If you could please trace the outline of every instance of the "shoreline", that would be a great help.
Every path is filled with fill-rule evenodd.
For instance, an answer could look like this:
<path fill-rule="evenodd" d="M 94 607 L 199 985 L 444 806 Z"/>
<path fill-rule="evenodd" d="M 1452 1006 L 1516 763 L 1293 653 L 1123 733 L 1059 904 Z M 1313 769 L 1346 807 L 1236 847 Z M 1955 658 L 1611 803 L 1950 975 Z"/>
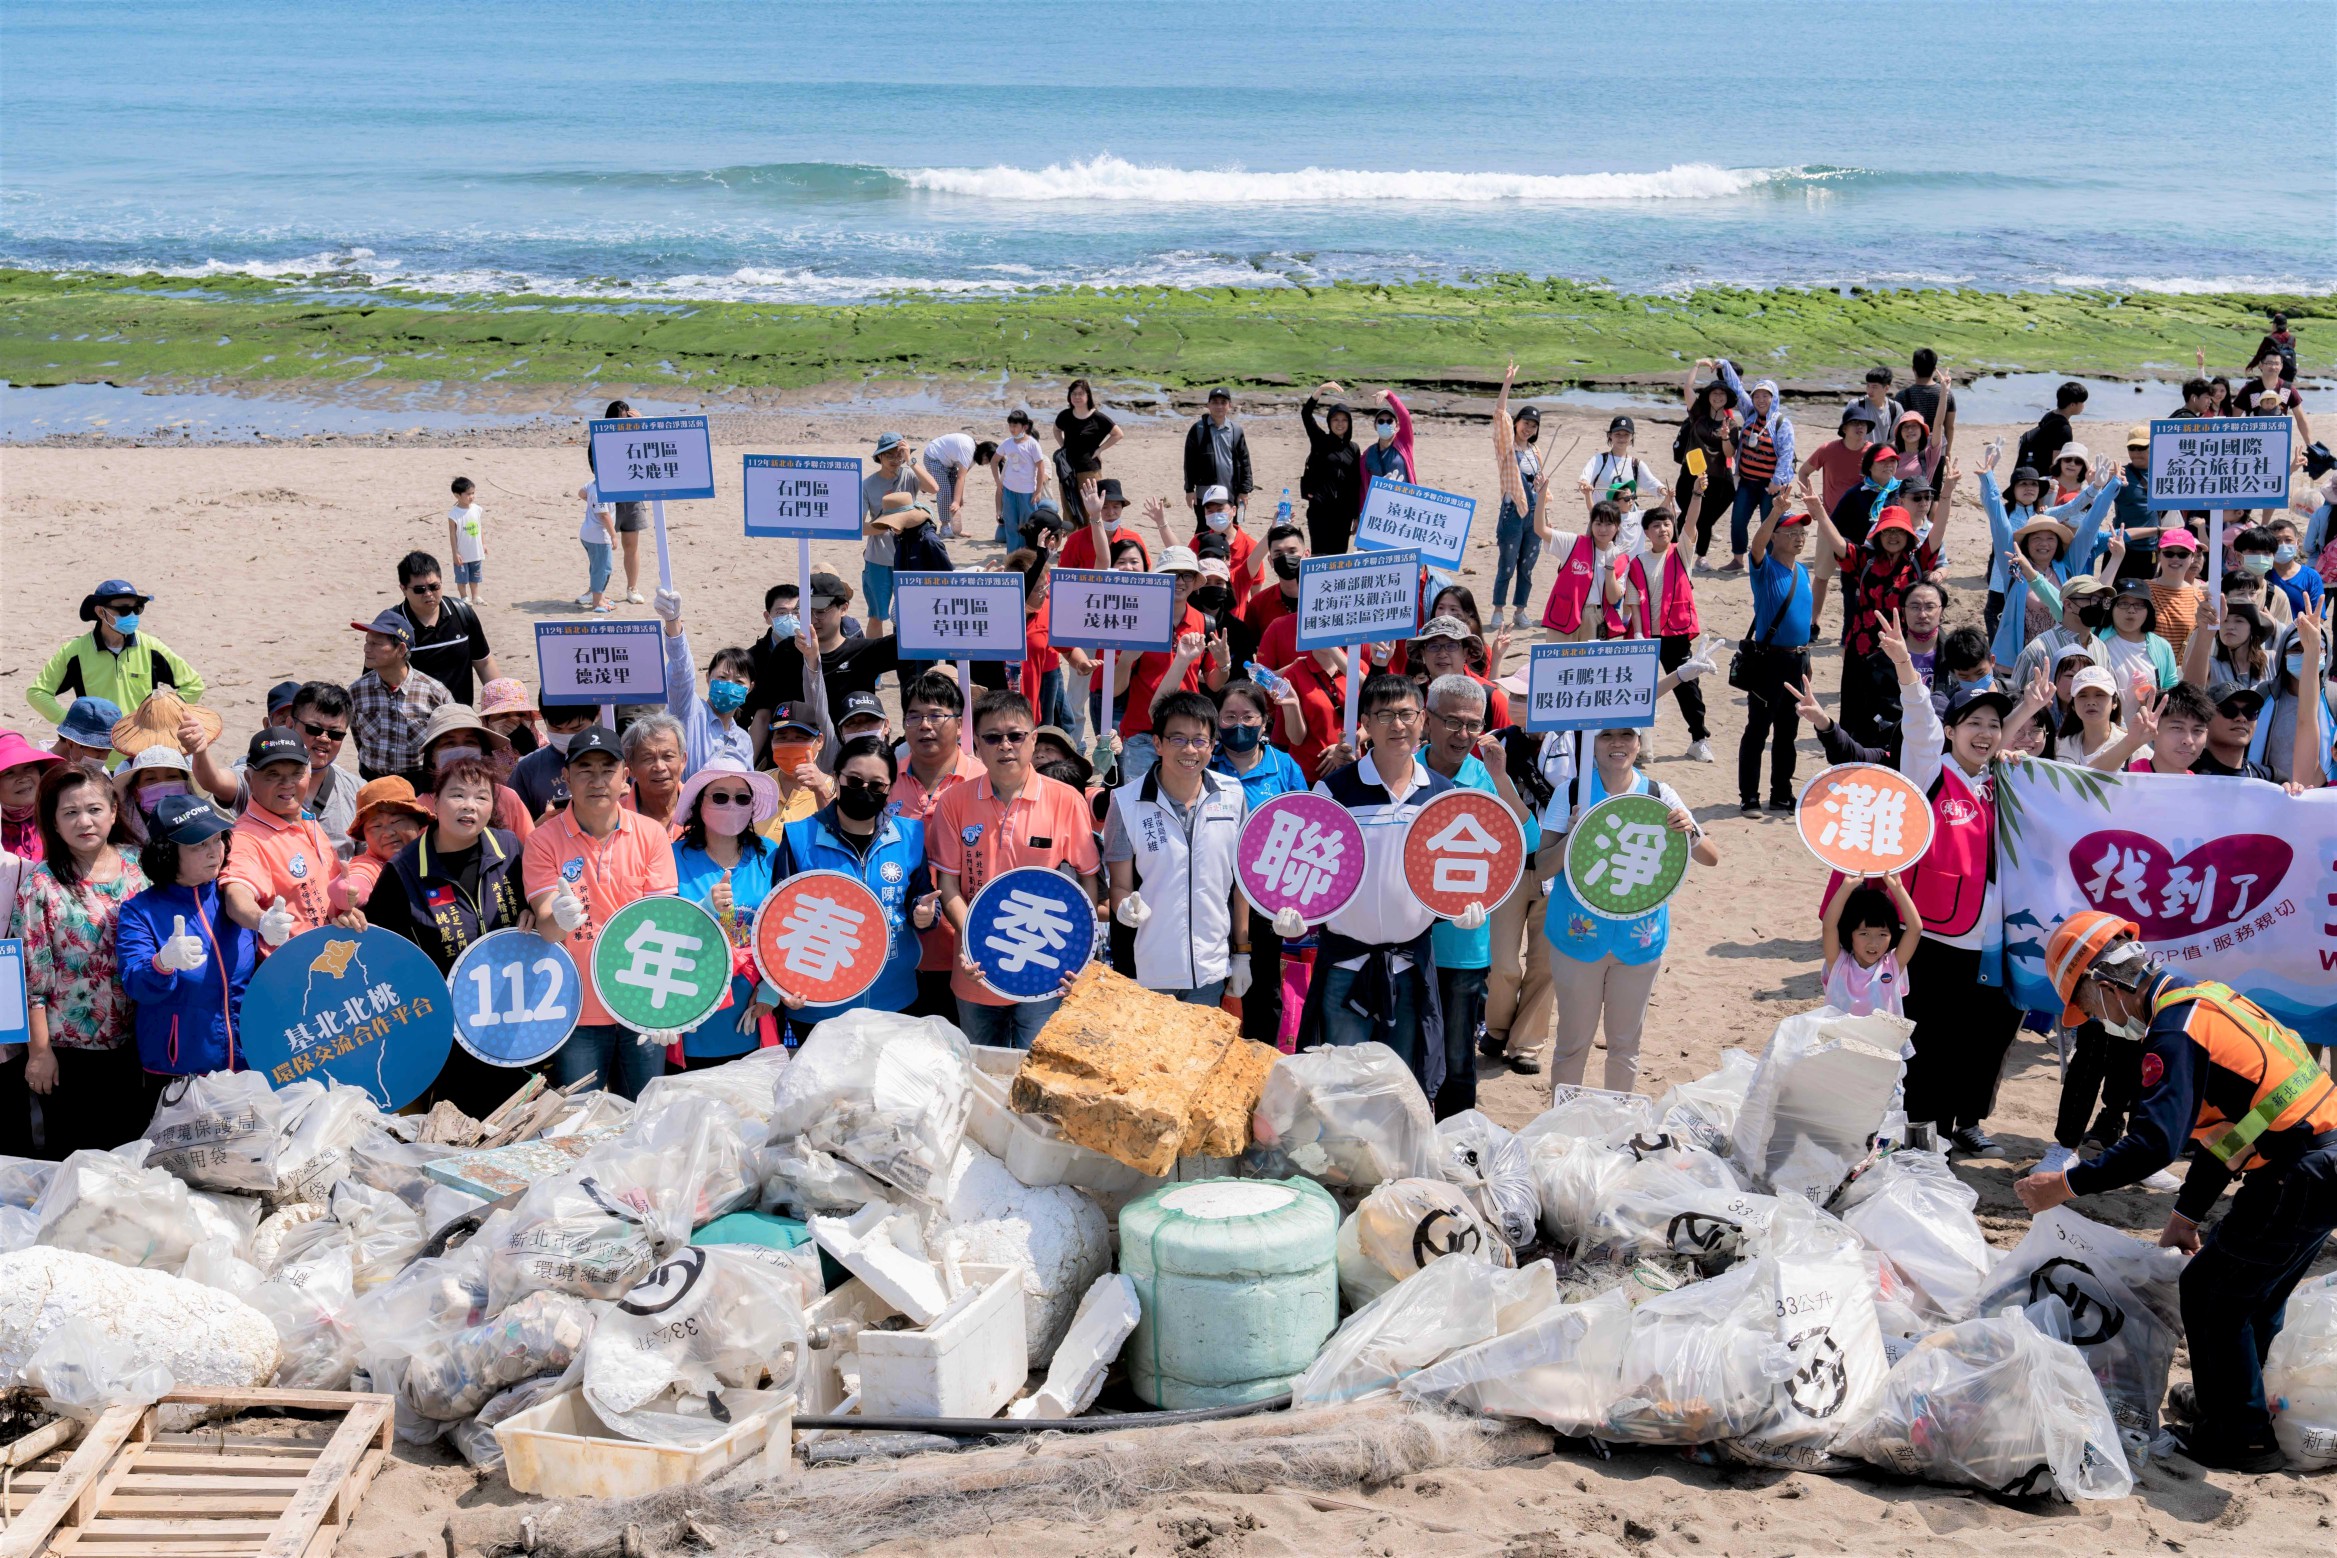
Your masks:
<path fill-rule="evenodd" d="M 572 416 L 563 395 L 615 393 L 778 412 L 796 408 L 795 391 L 943 384 L 1044 386 L 1088 375 L 1115 405 L 1170 414 L 1211 383 L 1294 402 L 1305 393 L 1288 366 L 1311 363 L 1350 386 L 1387 384 L 1463 414 L 1489 400 L 1509 356 L 1521 363 L 1519 398 L 1593 394 L 1674 396 L 1680 372 L 1698 356 L 1732 356 L 1752 375 L 1779 379 L 1789 398 L 1852 391 L 1863 368 L 1931 345 L 1959 376 L 2036 373 L 2161 382 L 2189 377 L 2196 348 L 2221 372 L 2253 351 L 2270 309 L 2285 309 L 2305 340 L 2329 341 L 2337 298 L 2299 295 L 1773 289 L 1630 294 L 1562 280 L 1496 276 L 1474 287 L 1440 285 L 1036 291 L 975 299 L 898 298 L 858 304 L 775 304 L 499 294 L 431 294 L 338 285 L 335 278 L 190 278 L 0 269 L 0 380 L 23 390 L 69 385 L 230 386 L 228 394 L 357 392 L 377 400 L 491 399 L 490 421 L 520 410 Z M 2337 374 L 2337 352 L 2299 360 L 2306 379 Z"/>

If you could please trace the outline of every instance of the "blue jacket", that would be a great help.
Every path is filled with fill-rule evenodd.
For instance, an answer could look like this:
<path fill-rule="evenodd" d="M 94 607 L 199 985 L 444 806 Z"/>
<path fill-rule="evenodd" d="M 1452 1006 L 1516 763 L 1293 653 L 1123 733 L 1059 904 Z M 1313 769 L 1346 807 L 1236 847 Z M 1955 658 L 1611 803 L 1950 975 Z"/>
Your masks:
<path fill-rule="evenodd" d="M 921 941 L 910 920 L 916 900 L 932 890 L 925 862 L 924 822 L 887 813 L 877 823 L 876 841 L 864 860 L 842 841 L 833 803 L 808 818 L 788 824 L 783 830 L 779 880 L 807 870 L 832 870 L 857 878 L 875 894 L 885 910 L 890 941 L 889 956 L 875 983 L 856 1000 L 831 1007 L 806 1007 L 789 1018 L 800 1029 L 856 1008 L 901 1013 L 915 1000 Z"/>
<path fill-rule="evenodd" d="M 247 1067 L 236 1035 L 241 1003 L 257 963 L 257 935 L 226 917 L 214 882 L 200 887 L 154 886 L 128 900 L 121 909 L 116 930 L 120 977 L 126 993 L 137 1003 L 136 1034 L 141 1066 L 150 1073 L 190 1075 Z M 204 941 L 210 955 L 196 970 L 166 974 L 155 967 L 155 958 L 182 916 L 189 931 Z"/>

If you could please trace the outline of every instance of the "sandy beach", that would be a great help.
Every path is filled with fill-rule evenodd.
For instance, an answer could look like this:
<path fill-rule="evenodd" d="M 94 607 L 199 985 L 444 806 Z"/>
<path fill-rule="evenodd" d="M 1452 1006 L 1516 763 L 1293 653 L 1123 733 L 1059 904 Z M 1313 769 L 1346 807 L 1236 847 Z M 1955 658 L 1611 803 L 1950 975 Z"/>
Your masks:
<path fill-rule="evenodd" d="M 413 547 L 445 554 L 447 483 L 460 474 L 478 482 L 487 518 L 486 627 L 503 671 L 536 683 L 530 621 L 571 615 L 585 576 L 574 490 L 586 477 L 582 446 L 486 434 L 466 443 L 371 447 L 360 441 L 171 448 L 10 447 L 3 460 L 6 611 L 0 613 L 0 721 L 46 744 L 50 732 L 24 701 L 24 687 L 59 641 L 81 630 L 74 608 L 98 579 L 124 575 L 155 596 L 146 627 L 200 669 L 235 747 L 256 728 L 266 687 L 288 678 L 356 676 L 360 645 L 350 626 L 394 602 L 394 561 Z M 1078 1526 L 1011 1524 L 900 1552 L 1245 1555 L 1420 1551 L 1544 1558 L 1581 1554 L 2014 1553 L 2050 1543 L 2065 1554 L 2246 1551 L 2264 1558 L 2337 1552 L 2337 1482 L 2152 1467 L 2130 1501 L 2109 1506 L 2011 1508 L 1949 1489 L 1700 1466 L 1670 1455 L 1642 1454 L 1602 1463 L 1569 1454 L 1491 1470 L 1434 1471 L 1340 1495 L 1369 1510 L 1322 1510 L 1291 1494 L 1176 1496 Z M 1653 773 L 1678 789 L 1710 831 L 1722 863 L 1694 871 L 1675 902 L 1672 944 L 1648 1014 L 1641 1086 L 1649 1094 L 1712 1069 L 1726 1045 L 1758 1052 L 1780 1017 L 1819 1001 L 1817 918 L 1823 874 L 1782 817 L 1739 818 L 1733 762 L 1745 704 L 1718 676 L 1706 682 L 1717 764 L 1689 762 L 1679 711 L 1667 701 L 1652 735 Z M 995 414 L 798 414 L 781 409 L 717 418 L 716 465 L 726 496 L 672 507 L 672 561 L 701 665 L 715 647 L 760 633 L 764 588 L 794 574 L 794 547 L 743 540 L 734 486 L 742 452 L 865 453 L 879 430 L 896 426 L 914 442 L 960 428 L 995 437 Z M 2058 1082 L 2051 1044 L 2026 1033 L 2015 1046 L 1992 1125 L 2001 1155 L 1960 1164 L 1993 1242 L 2009 1246 L 2028 1225 L 2010 1186 L 2048 1145 Z M 432 1449 L 384 1475 L 340 1551 L 354 1558 L 442 1552 L 438 1529 L 450 1507 L 512 1496 Z M 1498 491 L 1484 422 L 1422 420 L 1418 464 L 1425 484 L 1473 495 L 1481 506 L 1463 581 L 1489 597 Z M 1973 484 L 1981 444 L 2021 428 L 1970 426 L 1958 433 L 1966 473 L 1947 546 L 1951 625 L 1979 619 L 1988 539 Z M 1178 498 L 1183 413 L 1137 424 L 1106 462 L 1134 498 Z M 1306 444 L 1295 414 L 1246 417 L 1258 481 L 1247 528 L 1261 535 L 1285 483 L 1295 491 Z M 1560 412 L 1545 425 L 1543 457 L 1560 475 L 1562 524 L 1580 524 L 1573 474 L 1600 443 L 1606 413 Z M 1703 626 L 1733 639 L 1747 633 L 1751 596 L 1742 575 L 1695 579 Z M 2154 1237 L 2173 1196 L 2135 1190 L 2084 1204 L 2087 1214 Z M 1487 1074 L 1485 1108 L 1514 1127 L 1540 1111 L 1548 1080 Z M 2092 449 L 2113 451 L 2152 405 L 2079 425 Z M 1642 416 L 1639 449 L 1668 481 L 1671 426 Z M 814 565 L 859 580 L 857 548 L 820 545 Z M 1794 407 L 1806 454 L 1833 416 L 1806 404 Z M 968 505 L 976 533 L 988 533 L 992 489 L 983 478 Z M 1830 704 L 1839 661 L 1820 653 L 1817 681 Z M 960 564 L 994 558 L 995 547 L 956 542 Z M 655 548 L 642 538 L 643 593 L 655 588 Z M 1814 740 L 1803 740 L 1800 775 L 1823 766 Z"/>

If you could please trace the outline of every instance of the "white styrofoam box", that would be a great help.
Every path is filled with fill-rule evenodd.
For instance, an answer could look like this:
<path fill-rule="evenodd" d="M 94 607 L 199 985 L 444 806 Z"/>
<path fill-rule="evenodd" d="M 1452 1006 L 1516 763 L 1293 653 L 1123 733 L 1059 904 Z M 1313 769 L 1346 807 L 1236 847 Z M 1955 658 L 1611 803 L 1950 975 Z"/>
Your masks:
<path fill-rule="evenodd" d="M 618 1437 L 595 1415 L 578 1388 L 553 1396 L 497 1424 L 493 1431 L 504 1454 L 507 1479 L 516 1491 L 544 1497 L 629 1498 L 705 1480 L 742 1463 L 750 1463 L 749 1478 L 784 1479 L 793 1476 L 792 1427 L 798 1400 L 792 1392 L 740 1391 L 723 1393 L 723 1402 L 733 1413 L 733 1427 L 718 1439 L 699 1447 L 672 1447 Z"/>
<path fill-rule="evenodd" d="M 973 1102 L 967 1132 L 987 1151 L 1002 1160 L 1017 1180 L 1033 1188 L 1062 1184 L 1093 1193 L 1111 1209 L 1163 1182 L 1109 1156 L 1069 1141 L 1051 1120 L 1013 1112 L 1008 1102 L 1010 1088 L 1026 1052 L 1007 1048 L 973 1045 Z"/>
<path fill-rule="evenodd" d="M 859 1412 L 864 1416 L 993 1417 L 1024 1385 L 1029 1371 L 1020 1267 L 971 1265 L 961 1268 L 969 1288 L 936 1321 L 915 1330 L 862 1329 L 856 1343 L 859 1367 Z M 882 1300 L 869 1293 L 881 1321 L 885 1313 Z M 849 1283 L 828 1298 L 835 1299 L 855 1285 Z M 861 1308 L 861 1300 L 853 1299 L 846 1307 Z"/>
<path fill-rule="evenodd" d="M 923 1253 L 914 1218 L 887 1202 L 871 1202 L 847 1218 L 811 1217 L 807 1223 L 818 1245 L 877 1292 L 895 1309 L 921 1324 L 934 1320 L 949 1303 L 946 1282 L 941 1272 Z"/>

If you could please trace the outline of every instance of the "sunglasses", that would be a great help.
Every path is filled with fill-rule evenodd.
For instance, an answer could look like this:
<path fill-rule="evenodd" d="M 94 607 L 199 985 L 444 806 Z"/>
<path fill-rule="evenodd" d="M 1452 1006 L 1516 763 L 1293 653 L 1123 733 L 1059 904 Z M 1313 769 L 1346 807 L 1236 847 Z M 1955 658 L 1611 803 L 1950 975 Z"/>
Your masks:
<path fill-rule="evenodd" d="M 311 738 L 338 743 L 346 738 L 348 731 L 346 727 L 333 727 L 314 723 L 304 720 L 296 720 L 302 730 Z"/>
<path fill-rule="evenodd" d="M 856 776 L 847 776 L 839 781 L 839 788 L 860 791 L 889 793 L 890 785 L 883 781 L 878 781 Z"/>
<path fill-rule="evenodd" d="M 752 792 L 723 792 L 710 789 L 704 793 L 703 798 L 707 803 L 718 805 L 752 805 L 754 798 Z"/>
<path fill-rule="evenodd" d="M 980 733 L 979 740 L 986 746 L 993 747 L 1010 746 L 1019 747 L 1027 744 L 1032 740 L 1033 732 L 1029 730 L 1011 731 L 991 731 Z"/>
<path fill-rule="evenodd" d="M 407 593 L 414 595 L 434 595 L 442 592 L 442 583 L 434 583 L 425 584 L 421 583 L 410 584 L 407 588 Z"/>

